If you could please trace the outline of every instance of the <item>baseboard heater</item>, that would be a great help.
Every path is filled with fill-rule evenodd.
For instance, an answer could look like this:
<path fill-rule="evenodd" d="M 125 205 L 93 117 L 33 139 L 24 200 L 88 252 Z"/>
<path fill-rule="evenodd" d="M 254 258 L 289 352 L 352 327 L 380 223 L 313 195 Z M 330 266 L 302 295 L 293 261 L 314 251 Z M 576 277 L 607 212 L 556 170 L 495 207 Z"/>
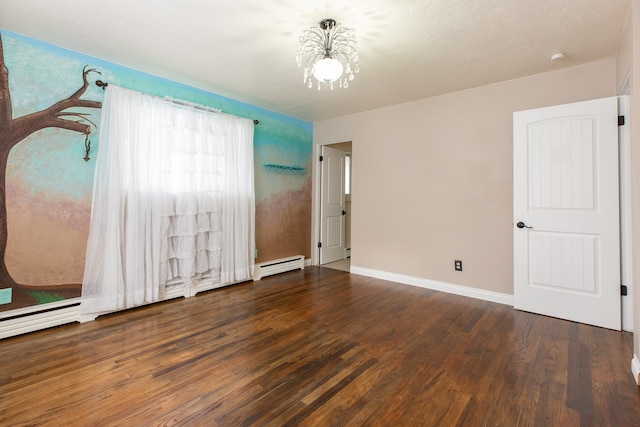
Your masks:
<path fill-rule="evenodd" d="M 73 298 L 71 299 L 19 309 L 13 310 L 10 317 L 4 317 L 0 316 L 0 339 L 61 325 L 77 321 L 79 317 L 80 298 Z"/>
<path fill-rule="evenodd" d="M 304 269 L 305 265 L 305 259 L 303 254 L 294 256 L 256 264 L 254 270 L 253 280 L 259 280 L 264 277 L 298 269 Z"/>

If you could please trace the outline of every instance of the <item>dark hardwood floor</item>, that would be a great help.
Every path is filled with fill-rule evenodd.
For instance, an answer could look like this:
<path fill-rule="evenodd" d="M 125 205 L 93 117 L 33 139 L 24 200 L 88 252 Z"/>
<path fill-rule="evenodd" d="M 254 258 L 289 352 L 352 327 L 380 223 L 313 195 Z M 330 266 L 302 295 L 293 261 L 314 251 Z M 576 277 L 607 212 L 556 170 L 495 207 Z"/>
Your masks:
<path fill-rule="evenodd" d="M 640 394 L 630 372 L 632 335 L 517 311 L 508 306 L 476 300 L 317 267 L 313 267 L 209 292 L 193 298 L 176 300 L 106 316 L 85 324 L 72 324 L 0 341 L 0 425 L 103 426 L 242 426 L 247 425 L 308 426 L 640 426 Z"/>

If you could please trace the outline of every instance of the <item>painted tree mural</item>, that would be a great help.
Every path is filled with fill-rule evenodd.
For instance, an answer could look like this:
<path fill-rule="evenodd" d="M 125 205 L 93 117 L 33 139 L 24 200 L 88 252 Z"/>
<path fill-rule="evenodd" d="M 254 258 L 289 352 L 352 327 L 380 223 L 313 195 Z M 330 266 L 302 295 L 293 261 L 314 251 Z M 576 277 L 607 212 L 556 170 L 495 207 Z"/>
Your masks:
<path fill-rule="evenodd" d="M 88 75 L 96 71 L 85 66 L 82 72 L 82 86 L 74 93 L 67 98 L 57 102 L 45 109 L 16 118 L 13 117 L 12 104 L 9 83 L 9 72 L 5 62 L 1 34 L 0 36 L 0 288 L 19 288 L 19 286 L 11 276 L 5 263 L 5 258 L 8 236 L 6 197 L 6 171 L 9 154 L 12 148 L 33 133 L 46 128 L 58 128 L 88 135 L 92 131 L 92 125 L 86 113 L 67 111 L 71 108 L 100 108 L 102 102 L 80 99 L 89 86 Z"/>

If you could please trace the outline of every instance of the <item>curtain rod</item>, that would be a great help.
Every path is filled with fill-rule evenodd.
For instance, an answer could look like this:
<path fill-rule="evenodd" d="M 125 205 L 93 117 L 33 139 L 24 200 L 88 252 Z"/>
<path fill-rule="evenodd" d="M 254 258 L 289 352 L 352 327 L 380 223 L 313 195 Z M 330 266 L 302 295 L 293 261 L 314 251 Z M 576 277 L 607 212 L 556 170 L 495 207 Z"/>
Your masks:
<path fill-rule="evenodd" d="M 171 97 L 166 97 L 165 95 L 165 99 L 180 105 L 192 107 L 209 111 L 221 113 L 222 110 L 217 109 L 198 104 L 183 100 L 176 99 Z M 96 80 L 96 86 L 100 87 L 104 90 L 108 85 L 108 83 L 101 80 Z M 255 119 L 253 121 L 255 125 L 259 124 L 259 120 Z"/>

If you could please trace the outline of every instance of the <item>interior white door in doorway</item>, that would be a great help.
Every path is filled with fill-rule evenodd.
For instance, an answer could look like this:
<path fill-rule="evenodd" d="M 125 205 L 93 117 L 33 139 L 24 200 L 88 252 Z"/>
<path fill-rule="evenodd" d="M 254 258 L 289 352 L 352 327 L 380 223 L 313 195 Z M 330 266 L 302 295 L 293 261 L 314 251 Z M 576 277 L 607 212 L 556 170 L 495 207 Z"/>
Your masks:
<path fill-rule="evenodd" d="M 514 307 L 518 309 L 617 330 L 621 327 L 618 166 L 617 118 L 617 97 L 602 99 L 524 111 L 514 113 L 513 169 L 514 179 Z"/>
<path fill-rule="evenodd" d="M 321 165 L 321 198 L 319 254 L 320 265 L 344 259 L 345 253 L 345 217 L 346 213 L 345 198 L 345 152 L 326 146 L 322 146 L 321 153 L 322 158 Z"/>

